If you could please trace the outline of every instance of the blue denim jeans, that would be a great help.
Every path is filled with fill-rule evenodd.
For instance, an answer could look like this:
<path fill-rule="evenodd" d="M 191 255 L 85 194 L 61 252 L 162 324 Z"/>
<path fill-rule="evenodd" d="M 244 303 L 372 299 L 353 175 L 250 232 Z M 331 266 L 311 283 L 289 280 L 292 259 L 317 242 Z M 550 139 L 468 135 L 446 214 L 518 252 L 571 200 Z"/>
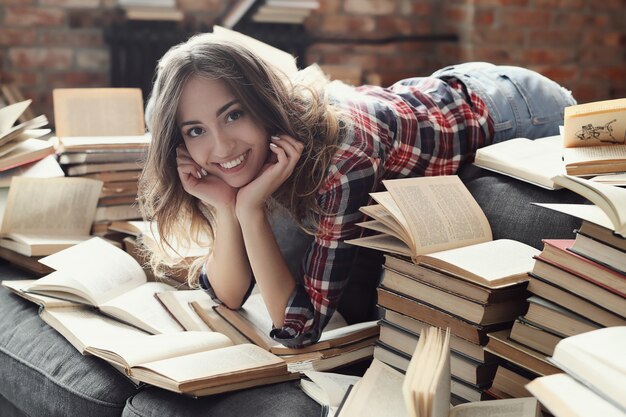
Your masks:
<path fill-rule="evenodd" d="M 494 124 L 495 132 L 494 143 L 517 137 L 536 138 L 555 135 L 559 133 L 558 126 L 563 123 L 564 107 L 576 104 L 571 92 L 555 82 L 536 72 L 524 68 L 509 66 L 498 66 L 483 62 L 471 62 L 447 67 L 435 72 L 431 75 L 443 79 L 451 77 L 457 78 L 484 101 Z"/>

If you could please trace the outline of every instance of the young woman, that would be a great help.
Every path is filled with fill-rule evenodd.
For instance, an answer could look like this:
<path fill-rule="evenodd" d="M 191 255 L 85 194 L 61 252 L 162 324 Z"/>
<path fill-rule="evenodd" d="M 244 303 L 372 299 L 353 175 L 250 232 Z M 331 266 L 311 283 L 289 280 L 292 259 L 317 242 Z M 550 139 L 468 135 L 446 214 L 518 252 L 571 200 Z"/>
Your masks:
<path fill-rule="evenodd" d="M 546 78 L 526 69 L 474 63 L 445 68 L 428 77 L 402 80 L 388 88 L 369 86 L 351 87 L 338 83 L 312 83 L 287 81 L 280 70 L 243 46 L 212 34 L 203 34 L 173 48 L 161 59 L 149 105 L 148 124 L 153 138 L 140 184 L 140 199 L 145 217 L 157 221 L 161 236 L 193 237 L 206 230 L 214 238 L 210 254 L 190 272 L 190 281 L 200 283 L 215 299 L 234 310 L 242 305 L 254 285 L 258 285 L 274 325 L 271 336 L 287 346 L 301 346 L 315 342 L 337 306 L 355 265 L 358 249 L 343 242 L 362 233 L 355 223 L 364 219 L 358 208 L 369 203 L 369 193 L 380 190 L 381 180 L 411 176 L 455 174 L 461 163 L 471 158 L 477 147 L 519 136 L 534 138 L 558 133 L 564 107 L 575 103 L 570 93 Z M 296 260 L 300 268 L 290 268 L 291 257 L 285 258 L 271 226 L 271 214 L 278 212 L 285 223 L 294 221 L 311 236 L 306 252 Z"/>

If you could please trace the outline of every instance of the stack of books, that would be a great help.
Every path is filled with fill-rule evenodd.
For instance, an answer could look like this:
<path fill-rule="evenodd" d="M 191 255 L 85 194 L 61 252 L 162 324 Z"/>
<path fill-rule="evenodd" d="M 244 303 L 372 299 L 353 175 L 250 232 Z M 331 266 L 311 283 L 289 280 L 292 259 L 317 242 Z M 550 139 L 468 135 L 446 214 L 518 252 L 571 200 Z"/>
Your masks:
<path fill-rule="evenodd" d="M 141 218 L 136 202 L 137 194 L 137 182 L 143 166 L 143 161 L 151 137 L 145 133 L 143 114 L 143 100 L 139 89 L 106 88 L 102 89 L 55 89 L 53 93 L 59 161 L 68 176 L 97 179 L 103 182 L 102 188 L 93 224 L 92 235 L 106 236 L 110 223 L 119 220 L 128 220 Z"/>
<path fill-rule="evenodd" d="M 511 378 L 517 378 L 519 382 L 514 391 L 525 384 L 521 376 L 526 378 L 526 383 L 538 376 L 559 372 L 546 358 L 552 356 L 558 343 L 565 338 L 606 327 L 626 326 L 626 240 L 623 236 L 624 230 L 608 221 L 609 217 L 619 218 L 624 215 L 626 190 L 614 186 L 599 184 L 578 177 L 555 177 L 556 182 L 575 191 L 586 190 L 597 190 L 614 204 L 604 204 L 605 208 L 613 207 L 617 210 L 610 217 L 599 205 L 573 205 L 549 204 L 543 206 L 574 215 L 586 217 L 576 234 L 575 239 L 545 239 L 543 251 L 536 257 L 528 287 L 531 294 L 528 311 L 516 320 L 508 338 L 509 351 L 499 350 L 502 357 L 520 366 L 501 371 L 505 374 L 513 369 L 519 372 Z M 494 381 L 493 389 L 514 396 L 514 392 L 509 392 Z"/>
<path fill-rule="evenodd" d="M 365 227 L 382 233 L 347 241 L 353 244 L 387 251 L 382 280 L 378 290 L 378 302 L 383 314 L 380 337 L 374 357 L 400 370 L 406 370 L 412 353 L 425 327 L 434 326 L 450 329 L 452 395 L 461 401 L 476 401 L 488 397 L 483 391 L 491 385 L 497 363 L 486 355 L 483 347 L 487 342 L 489 332 L 510 328 L 515 318 L 524 313 L 526 306 L 526 284 L 537 250 L 520 242 L 508 240 L 494 240 L 484 214 L 463 183 L 455 176 L 441 176 L 384 181 L 388 192 L 371 194 L 378 204 L 362 207 L 362 211 L 376 220 L 360 223 Z"/>

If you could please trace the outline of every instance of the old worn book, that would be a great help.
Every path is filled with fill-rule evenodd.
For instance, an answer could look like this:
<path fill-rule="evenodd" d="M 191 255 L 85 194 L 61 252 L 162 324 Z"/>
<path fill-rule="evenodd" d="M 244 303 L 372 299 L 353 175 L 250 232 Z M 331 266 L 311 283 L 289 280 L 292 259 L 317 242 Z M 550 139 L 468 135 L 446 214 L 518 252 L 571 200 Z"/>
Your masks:
<path fill-rule="evenodd" d="M 460 354 L 455 351 L 451 351 L 450 358 L 451 374 L 457 378 L 471 384 L 484 387 L 490 384 L 494 375 L 497 363 L 492 361 L 488 363 L 480 362 Z M 396 350 L 410 359 L 414 351 L 419 340 L 420 335 L 416 335 L 393 325 L 383 320 L 380 323 L 380 332 L 379 343 Z"/>
<path fill-rule="evenodd" d="M 91 225 L 95 216 L 96 206 L 102 183 L 94 180 L 70 178 L 43 178 L 15 177 L 12 182 L 8 195 L 0 232 L 0 246 L 27 256 L 40 256 L 54 253 L 88 239 Z M 33 201 L 33 196 L 37 196 L 37 205 Z"/>
<path fill-rule="evenodd" d="M 65 152 L 59 155 L 59 163 L 64 165 L 75 164 L 98 163 L 123 162 L 128 162 L 141 161 L 145 156 L 146 151 L 142 149 L 112 149 L 108 150 L 88 149 L 88 150 L 72 152 Z"/>
<path fill-rule="evenodd" d="M 510 329 L 506 329 L 495 332 L 489 334 L 489 341 L 485 348 L 485 350 L 515 365 L 534 373 L 538 375 L 550 375 L 561 372 L 558 368 L 548 361 L 547 356 L 510 339 Z"/>
<path fill-rule="evenodd" d="M 568 374 L 620 408 L 626 413 L 626 361 L 624 357 L 624 349 L 626 349 L 626 326 L 618 326 L 593 331 L 567 338 L 558 343 L 552 356 L 551 361 Z"/>
<path fill-rule="evenodd" d="M 365 340 L 369 340 L 378 336 L 379 329 L 376 321 L 372 321 L 348 325 L 339 313 L 335 313 L 322 333 L 319 341 L 314 344 L 301 348 L 296 349 L 287 347 L 272 339 L 269 334 L 273 327 L 272 322 L 260 292 L 250 296 L 241 308 L 237 310 L 232 310 L 222 305 L 212 307 L 217 314 L 251 342 L 275 354 L 284 355 L 300 354 L 321 351 L 341 347 Z M 200 317 L 208 320 L 207 324 L 211 327 L 213 315 L 202 315 Z M 193 302 L 196 306 L 196 311 L 201 310 L 203 306 Z"/>
<path fill-rule="evenodd" d="M 526 305 L 524 296 L 520 293 L 520 298 L 494 303 L 483 304 L 446 291 L 445 289 L 434 287 L 387 268 L 385 267 L 380 285 L 385 288 L 412 298 L 417 299 L 424 303 L 446 311 L 473 323 L 482 324 L 490 324 L 514 320 L 524 310 Z"/>
<path fill-rule="evenodd" d="M 65 150 L 70 150 L 73 141 L 66 142 L 67 138 L 76 137 L 110 137 L 143 136 L 145 132 L 143 116 L 143 102 L 141 90 L 137 88 L 58 88 L 53 90 L 53 102 L 55 113 L 55 123 L 56 135 L 60 138 Z"/>
<path fill-rule="evenodd" d="M 514 322 L 510 335 L 511 340 L 535 350 L 547 356 L 551 356 L 557 343 L 565 337 L 553 333 L 549 330 L 529 321 L 525 317 L 521 317 Z"/>
<path fill-rule="evenodd" d="M 370 194 L 379 204 L 364 207 L 363 211 L 375 220 L 360 225 L 383 233 L 346 241 L 349 243 L 411 257 L 413 262 L 427 266 L 490 288 L 498 288 L 527 281 L 527 273 L 532 267 L 532 257 L 538 253 L 535 249 L 523 243 L 506 239 L 492 240 L 492 233 L 485 214 L 457 175 L 399 179 L 383 181 L 388 191 Z"/>
<path fill-rule="evenodd" d="M 593 203 L 593 205 L 583 204 L 568 204 L 534 203 L 537 205 L 565 213 L 596 224 L 614 231 L 618 235 L 626 238 L 626 189 L 618 187 L 612 185 L 604 184 L 569 175 L 554 176 L 554 181 L 559 184 L 584 197 Z"/>
<path fill-rule="evenodd" d="M 81 304 L 70 301 L 27 292 L 25 290 L 37 280 L 32 279 L 27 279 L 23 280 L 3 280 L 0 284 L 15 294 L 42 307 L 54 308 L 59 307 L 77 307 Z"/>
<path fill-rule="evenodd" d="M 141 170 L 142 164 L 137 161 L 132 161 L 128 162 L 111 162 L 91 163 L 71 164 L 67 169 L 68 176 L 83 175 L 97 172 L 114 171 Z"/>
<path fill-rule="evenodd" d="M 56 271 L 39 279 L 25 290 L 26 292 L 48 296 L 85 304 L 95 307 L 103 313 L 151 333 L 181 332 L 183 328 L 174 320 L 154 297 L 155 293 L 175 289 L 169 285 L 159 282 L 148 282 L 143 268 L 129 254 L 100 238 L 96 237 L 41 259 L 41 263 Z"/>
<path fill-rule="evenodd" d="M 451 314 L 444 310 L 435 308 L 419 301 L 379 287 L 377 290 L 379 306 L 405 315 L 441 328 L 450 328 L 451 333 L 473 343 L 483 345 L 487 343 L 487 333 L 493 331 L 499 330 L 510 326 L 510 322 L 501 323 L 486 325 L 481 325 L 473 323 Z"/>
<path fill-rule="evenodd" d="M 83 354 L 96 356 L 107 361 L 133 379 L 168 390 L 194 396 L 208 395 L 297 378 L 298 374 L 290 373 L 284 360 L 256 346 L 249 344 L 236 345 L 224 335 L 214 332 L 180 332 L 151 335 L 103 316 L 83 307 L 44 309 L 40 313 L 43 320 L 53 327 Z"/>
<path fill-rule="evenodd" d="M 417 338 L 427 328 L 432 325 L 389 309 L 383 309 L 382 314 L 382 321 L 388 323 L 409 333 L 414 334 Z M 452 351 L 473 359 L 479 362 L 486 362 L 487 359 L 482 346 L 459 337 L 452 333 L 450 334 L 450 347 Z"/>
<path fill-rule="evenodd" d="M 579 175 L 626 171 L 626 118 L 626 99 L 615 99 L 570 106 L 565 109 L 563 135 L 564 145 L 568 152 L 564 154 L 568 174 Z"/>
<path fill-rule="evenodd" d="M 38 137 L 36 130 L 48 124 L 46 116 L 42 115 L 20 122 L 17 121 L 26 111 L 32 100 L 24 100 L 0 108 L 0 148 L 12 142 L 20 142 L 29 137 Z"/>
<path fill-rule="evenodd" d="M 439 328 L 430 328 L 422 336 L 416 347 L 402 384 L 402 392 L 409 415 L 415 417 L 434 417 L 476 415 L 502 416 L 506 415 L 536 417 L 540 415 L 539 403 L 533 398 L 510 399 L 467 403 L 450 408 L 450 385 L 451 381 L 450 370 L 449 332 L 443 333 Z"/>
<path fill-rule="evenodd" d="M 582 233 L 578 232 L 576 235 L 575 240 L 569 250 L 580 255 L 610 268 L 626 276 L 626 251 L 615 248 Z"/>
<path fill-rule="evenodd" d="M 530 321 L 563 337 L 567 337 L 603 327 L 572 311 L 566 309 L 545 299 L 535 296 L 528 298 L 528 310 L 524 316 L 526 320 Z"/>
<path fill-rule="evenodd" d="M 525 138 L 516 138 L 486 146 L 478 149 L 475 156 L 474 165 L 549 189 L 563 188 L 552 181 L 553 176 L 565 173 L 565 166 L 562 158 L 563 154 L 563 141 L 560 135 L 533 139 Z"/>
<path fill-rule="evenodd" d="M 166 291 L 154 294 L 157 299 L 179 324 L 187 331 L 202 331 L 213 330 L 200 317 L 195 311 L 191 305 L 192 302 L 197 302 L 208 303 L 208 305 L 217 305 L 210 297 L 206 291 L 202 289 L 195 289 L 191 290 Z"/>
<path fill-rule="evenodd" d="M 523 369 L 509 363 L 502 363 L 498 365 L 491 388 L 489 388 L 505 398 L 519 398 L 532 396 L 525 388 L 525 385 L 538 376 Z"/>
<path fill-rule="evenodd" d="M 616 294 L 622 297 L 626 297 L 626 279 L 623 274 L 617 272 L 598 263 L 576 254 L 569 250 L 574 241 L 570 239 L 547 239 L 543 241 L 545 246 L 538 258 L 543 261 L 575 275 L 580 278 L 592 283 Z M 554 280 L 555 285 L 564 286 L 559 283 Z M 552 275 L 543 277 L 549 279 Z M 589 287 L 591 292 L 594 287 Z M 541 276 L 540 272 L 536 273 Z"/>
<path fill-rule="evenodd" d="M 31 163 L 42 159 L 55 153 L 54 144 L 51 140 L 45 140 L 33 138 L 28 138 L 17 143 L 11 143 L 0 148 L 0 171 L 5 171 Z"/>
<path fill-rule="evenodd" d="M 580 227 L 577 231 L 579 233 L 604 243 L 609 246 L 626 252 L 626 238 L 618 235 L 610 229 L 590 222 L 585 220 L 583 220 Z"/>
<path fill-rule="evenodd" d="M 448 292 L 482 304 L 487 304 L 519 299 L 520 297 L 525 298 L 526 292 L 524 283 L 496 289 L 492 289 L 436 270 L 425 266 L 413 263 L 407 258 L 402 257 L 389 254 L 385 254 L 385 260 L 384 267 L 401 274 L 406 277 L 434 287 L 444 289 Z M 406 284 L 411 285 L 408 281 Z"/>
<path fill-rule="evenodd" d="M 550 413 L 556 417 L 581 417 L 592 416 L 615 417 L 622 417 L 626 416 L 626 412 L 622 409 L 610 402 L 570 376 L 566 374 L 561 373 L 553 375 L 537 378 L 532 381 L 526 386 L 528 391 L 532 393 Z"/>
<path fill-rule="evenodd" d="M 592 284 L 542 261 L 536 260 L 541 263 L 542 267 L 537 269 L 540 274 L 533 275 L 529 283 L 529 291 L 535 295 L 550 301 L 578 314 L 594 322 L 607 327 L 613 326 L 626 325 L 626 299 Z M 562 288 L 552 283 L 556 281 L 565 283 Z M 545 280 L 543 276 L 551 276 Z"/>
<path fill-rule="evenodd" d="M 66 176 L 64 172 L 57 161 L 55 155 L 49 155 L 39 160 L 22 165 L 0 172 L 0 187 L 7 188 L 10 186 L 13 177 L 24 177 L 47 178 L 54 178 Z"/>
<path fill-rule="evenodd" d="M 322 408 L 322 417 L 334 417 L 348 390 L 362 378 L 357 376 L 329 372 L 309 371 L 305 371 L 304 376 L 300 381 L 300 389 L 317 402 Z"/>

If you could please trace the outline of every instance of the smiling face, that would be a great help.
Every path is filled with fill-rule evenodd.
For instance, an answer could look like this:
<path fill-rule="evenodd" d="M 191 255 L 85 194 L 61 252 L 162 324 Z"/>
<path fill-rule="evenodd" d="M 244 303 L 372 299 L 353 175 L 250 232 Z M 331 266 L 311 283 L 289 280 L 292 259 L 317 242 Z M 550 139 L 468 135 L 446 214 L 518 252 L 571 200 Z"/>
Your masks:
<path fill-rule="evenodd" d="M 234 188 L 240 188 L 252 181 L 260 172 L 269 154 L 269 136 L 264 127 L 253 118 L 224 82 L 195 76 L 189 79 L 184 86 L 177 108 L 177 125 L 187 148 L 193 160 L 210 174 L 218 177 Z"/>

